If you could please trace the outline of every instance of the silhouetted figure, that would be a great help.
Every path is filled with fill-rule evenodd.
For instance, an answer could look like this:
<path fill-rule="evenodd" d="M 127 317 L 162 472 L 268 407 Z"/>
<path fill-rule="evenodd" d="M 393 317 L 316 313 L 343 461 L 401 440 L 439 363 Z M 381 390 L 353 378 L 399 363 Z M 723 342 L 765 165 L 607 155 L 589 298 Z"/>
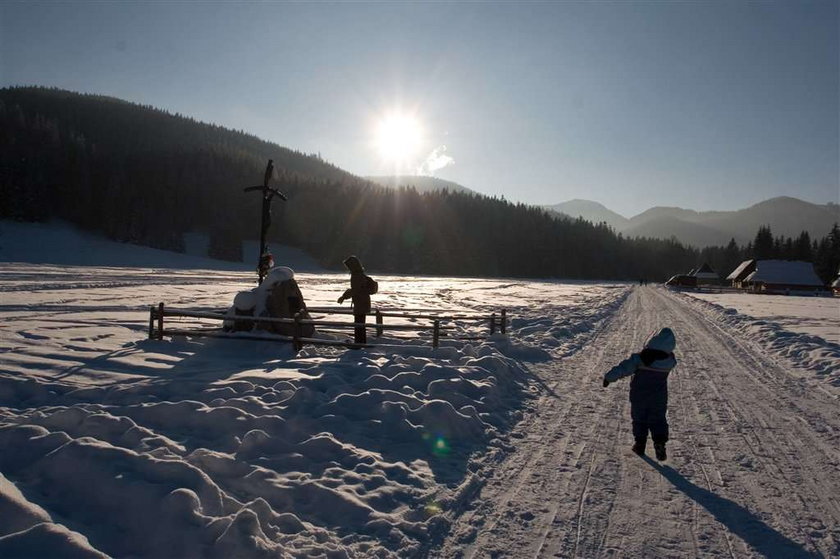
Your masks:
<path fill-rule="evenodd" d="M 351 273 L 351 287 L 344 292 L 338 299 L 339 304 L 343 303 L 345 299 L 351 298 L 354 312 L 354 321 L 357 325 L 354 331 L 354 342 L 362 344 L 366 344 L 366 329 L 365 324 L 367 315 L 371 309 L 371 295 L 376 293 L 378 289 L 378 283 L 364 273 L 365 271 L 358 257 L 350 255 L 343 263 Z"/>
<path fill-rule="evenodd" d="M 640 353 L 634 353 L 605 374 L 603 381 L 604 387 L 624 377 L 631 376 L 630 393 L 632 427 L 635 440 L 632 450 L 639 455 L 644 455 L 649 431 L 653 440 L 657 459 L 661 461 L 667 458 L 665 444 L 670 436 L 666 417 L 668 396 L 667 384 L 669 373 L 677 364 L 673 351 L 675 347 L 675 337 L 671 329 L 663 328 L 649 339 Z"/>

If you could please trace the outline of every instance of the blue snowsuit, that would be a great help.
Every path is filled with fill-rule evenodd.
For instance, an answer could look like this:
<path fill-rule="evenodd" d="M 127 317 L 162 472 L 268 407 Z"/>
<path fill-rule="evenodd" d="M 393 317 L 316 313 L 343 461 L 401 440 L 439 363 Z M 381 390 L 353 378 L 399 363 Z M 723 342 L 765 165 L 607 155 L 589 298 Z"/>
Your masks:
<path fill-rule="evenodd" d="M 628 376 L 632 376 L 630 387 L 631 414 L 634 438 L 638 441 L 646 441 L 649 431 L 654 443 L 665 443 L 670 436 L 666 416 L 668 396 L 667 382 L 670 371 L 676 366 L 676 360 L 674 356 L 675 340 L 673 332 L 667 328 L 663 328 L 660 332 L 650 338 L 641 353 L 635 353 L 608 371 L 604 377 L 604 386 Z"/>

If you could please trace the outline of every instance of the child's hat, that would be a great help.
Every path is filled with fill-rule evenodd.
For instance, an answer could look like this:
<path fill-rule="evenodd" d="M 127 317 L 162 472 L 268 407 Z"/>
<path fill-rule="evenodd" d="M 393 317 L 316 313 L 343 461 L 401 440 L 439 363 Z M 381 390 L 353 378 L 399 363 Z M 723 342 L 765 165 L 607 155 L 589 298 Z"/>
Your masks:
<path fill-rule="evenodd" d="M 675 345 L 675 337 L 673 331 L 669 328 L 662 328 L 661 330 L 650 338 L 645 345 L 645 347 L 662 351 L 669 353 L 674 351 Z"/>

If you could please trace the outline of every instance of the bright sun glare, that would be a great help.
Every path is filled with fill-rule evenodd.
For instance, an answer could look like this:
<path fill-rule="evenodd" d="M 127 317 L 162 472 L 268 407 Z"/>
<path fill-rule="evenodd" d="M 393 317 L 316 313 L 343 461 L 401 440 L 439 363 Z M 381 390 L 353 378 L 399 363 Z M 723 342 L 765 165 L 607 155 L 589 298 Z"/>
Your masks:
<path fill-rule="evenodd" d="M 375 144 L 380 156 L 384 162 L 399 165 L 411 164 L 421 148 L 423 137 L 422 127 L 417 119 L 411 115 L 397 112 L 392 112 L 379 120 L 376 127 Z"/>

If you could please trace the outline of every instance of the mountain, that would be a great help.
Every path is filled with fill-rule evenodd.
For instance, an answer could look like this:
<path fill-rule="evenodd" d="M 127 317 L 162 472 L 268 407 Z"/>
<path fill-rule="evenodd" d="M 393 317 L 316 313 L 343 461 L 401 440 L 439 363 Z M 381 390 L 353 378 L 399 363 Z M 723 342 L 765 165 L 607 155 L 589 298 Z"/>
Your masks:
<path fill-rule="evenodd" d="M 286 195 L 286 200 L 275 198 L 267 238 L 271 249 L 283 245 L 302 249 L 325 269 L 341 269 L 344 258 L 354 253 L 374 272 L 453 276 L 536 277 L 590 279 L 664 278 L 699 265 L 700 251 L 666 239 L 618 237 L 608 225 L 559 218 L 542 208 L 448 188 L 427 190 L 387 188 L 349 173 L 320 159 L 238 132 L 118 99 L 45 88 L 0 88 L 0 220 L 42 222 L 57 219 L 117 241 L 180 252 L 187 252 L 189 238 L 206 238 L 207 257 L 242 262 L 244 243 L 260 237 L 261 195 L 243 189 L 262 182 L 268 158 L 274 160 L 276 178 L 270 183 Z M 752 238 L 754 224 L 780 212 L 797 215 L 814 205 L 791 199 L 782 199 L 758 206 L 743 221 Z M 651 232 L 674 208 L 648 212 L 645 224 Z M 703 215 L 682 211 L 669 228 L 685 223 L 698 226 Z M 828 238 L 819 221 L 819 205 L 809 219 L 815 224 L 815 238 Z M 410 183 L 442 185 L 447 182 L 408 176 Z M 717 221 L 728 219 L 727 212 L 712 212 Z M 835 271 L 838 265 L 825 256 L 826 268 Z M 740 249 L 731 255 L 733 260 L 749 256 Z M 823 213 L 836 214 L 836 204 Z"/>
<path fill-rule="evenodd" d="M 312 256 L 320 267 L 338 270 L 347 256 L 355 253 L 372 272 L 452 276 L 541 277 L 586 279 L 665 278 L 697 264 L 697 251 L 668 241 L 621 239 L 608 228 L 582 221 L 560 220 L 541 208 L 476 194 L 447 181 L 425 177 L 399 177 L 390 184 L 411 184 L 418 188 L 398 189 L 385 187 L 349 173 L 319 158 L 266 142 L 254 136 L 113 98 L 38 87 L 0 89 L 0 219 L 24 222 L 63 221 L 112 240 L 178 252 L 193 250 L 192 238 L 205 239 L 206 254 L 212 258 L 243 262 L 244 246 L 261 235 L 261 195 L 243 188 L 262 183 L 268 159 L 273 159 L 276 176 L 270 183 L 286 195 L 285 201 L 275 196 L 267 237 L 270 251 L 282 245 L 297 248 Z"/>
<path fill-rule="evenodd" d="M 580 217 L 595 224 L 605 222 L 611 227 L 617 231 L 621 231 L 627 227 L 629 220 L 623 216 L 610 210 L 600 203 L 592 201 L 579 199 L 576 199 L 551 206 L 546 206 L 546 209 L 575 218 Z"/>
<path fill-rule="evenodd" d="M 408 187 L 413 187 L 419 192 L 425 192 L 447 190 L 451 192 L 457 192 L 475 194 L 475 191 L 454 182 L 445 180 L 430 176 L 400 175 L 393 176 L 368 176 L 363 178 L 380 185 L 391 188 Z"/>
<path fill-rule="evenodd" d="M 311 193 L 323 188 L 353 196 L 378 187 L 319 158 L 264 141 L 254 136 L 115 98 L 40 87 L 0 88 L 0 218 L 32 222 L 60 219 L 115 240 L 183 252 L 186 232 L 202 232 L 210 235 L 210 257 L 240 261 L 242 240 L 259 238 L 260 195 L 242 189 L 262 183 L 268 159 L 274 160 L 273 186 L 288 195 L 288 202 L 274 202 L 275 223 L 270 232 L 270 241 L 301 245 L 304 225 L 294 222 L 312 218 Z"/>
<path fill-rule="evenodd" d="M 729 233 L 697 222 L 683 220 L 667 214 L 628 227 L 622 232 L 626 237 L 667 238 L 675 238 L 684 243 L 699 247 L 726 245 L 732 237 Z M 755 233 L 751 234 L 754 238 Z"/>
<path fill-rule="evenodd" d="M 673 235 L 684 243 L 699 247 L 725 244 L 732 238 L 742 245 L 753 240 L 759 227 L 769 226 L 774 236 L 795 237 L 806 230 L 812 238 L 823 238 L 835 223 L 840 221 L 840 206 L 833 204 L 818 205 L 790 197 L 776 197 L 737 211 L 719 211 L 699 212 L 677 208 L 652 208 L 630 219 L 629 225 L 620 232 L 630 237 L 643 236 L 658 238 L 668 238 Z"/>
<path fill-rule="evenodd" d="M 792 197 L 777 197 L 759 203 L 738 212 L 734 212 L 730 215 L 708 215 L 706 221 L 710 226 L 733 232 L 736 238 L 751 240 L 755 238 L 755 233 L 760 226 L 769 224 L 774 235 L 792 237 L 800 234 L 803 230 L 808 232 L 812 238 L 820 238 L 826 235 L 834 223 L 840 222 L 840 207 L 837 203 L 820 205 L 811 203 Z M 716 212 L 721 214 L 726 212 Z"/>
<path fill-rule="evenodd" d="M 592 223 L 606 222 L 625 237 L 642 237 L 668 239 L 674 237 L 683 243 L 697 247 L 726 245 L 732 237 L 740 244 L 745 244 L 753 240 L 760 226 L 770 226 L 773 236 L 796 237 L 803 231 L 807 231 L 812 239 L 824 237 L 835 223 L 840 222 L 840 206 L 836 204 L 815 204 L 791 197 L 776 197 L 737 211 L 710 211 L 700 212 L 684 208 L 659 206 L 651 208 L 629 219 L 613 212 L 599 203 L 585 200 L 573 200 L 548 207 L 573 217 L 581 216 Z"/>

